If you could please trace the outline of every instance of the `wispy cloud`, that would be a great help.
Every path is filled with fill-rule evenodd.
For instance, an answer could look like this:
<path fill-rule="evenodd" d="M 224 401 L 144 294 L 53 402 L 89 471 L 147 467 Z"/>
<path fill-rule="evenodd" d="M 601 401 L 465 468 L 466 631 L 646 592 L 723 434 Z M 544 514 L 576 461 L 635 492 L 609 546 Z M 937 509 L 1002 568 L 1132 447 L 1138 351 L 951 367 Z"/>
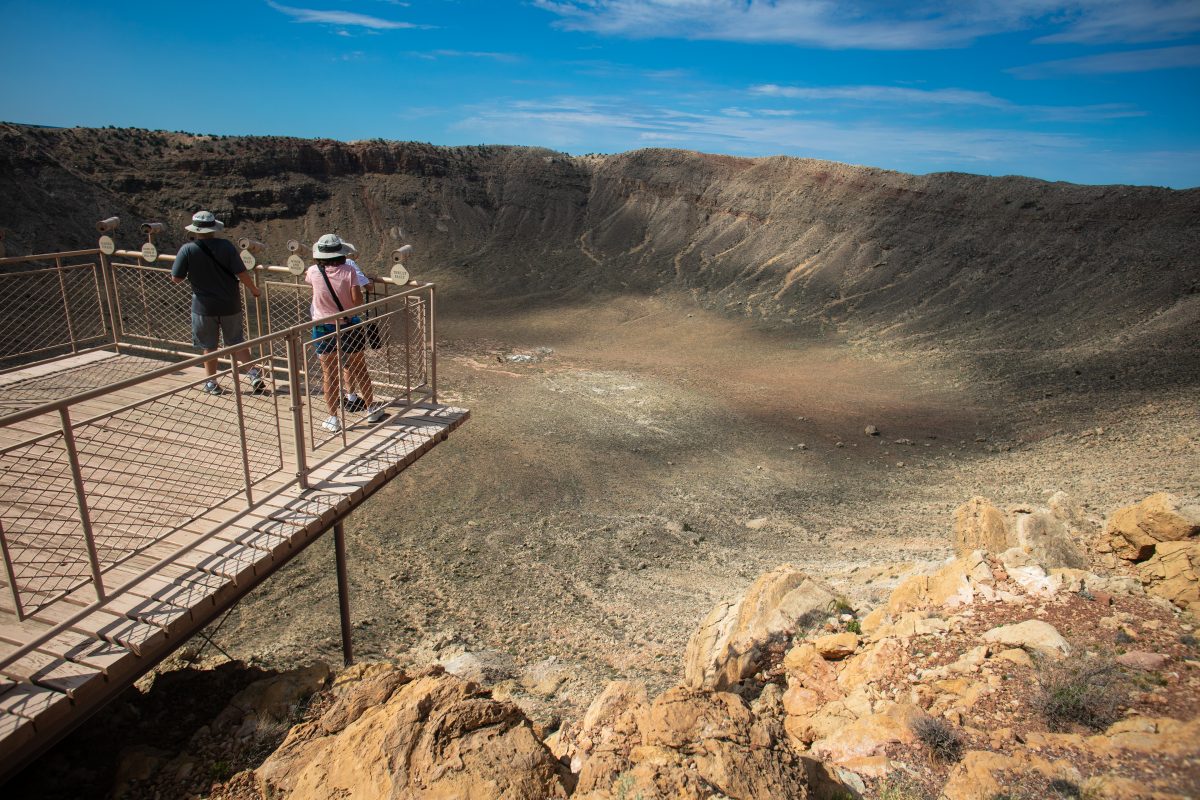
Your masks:
<path fill-rule="evenodd" d="M 417 24 L 384 19 L 368 15 L 346 11 L 305 9 L 288 6 L 267 0 L 267 5 L 274 9 L 291 17 L 298 23 L 313 23 L 351 27 L 359 27 L 377 31 L 386 30 L 411 29 L 425 27 Z"/>
<path fill-rule="evenodd" d="M 522 60 L 520 56 L 511 53 L 480 51 L 465 51 L 450 49 L 440 49 L 422 52 L 415 52 L 410 55 L 427 60 L 435 60 L 439 58 L 467 58 L 491 60 L 498 62 L 515 63 Z"/>
<path fill-rule="evenodd" d="M 852 3 L 833 0 L 533 0 L 537 6 L 559 17 L 559 24 L 569 29 L 638 38 L 681 38 L 763 43 L 781 43 L 838 49 L 932 49 L 964 46 L 983 36 L 1025 29 L 1038 25 L 1055 30 L 1037 41 L 1101 43 L 1171 40 L 1200 30 L 1200 4 L 1192 0 L 1013 0 L 1003 3 L 982 3 L 957 0 L 929 0 L 915 5 L 873 0 Z"/>
<path fill-rule="evenodd" d="M 567 149 L 609 141 L 617 150 L 663 142 L 691 148 L 738 153 L 789 153 L 860 163 L 985 164 L 1028 156 L 1030 149 L 1042 152 L 1081 149 L 1085 142 L 1074 135 L 993 129 L 953 130 L 917 125 L 908 126 L 872 123 L 839 124 L 825 120 L 797 119 L 733 109 L 728 112 L 696 113 L 661 107 L 632 107 L 623 99 L 601 100 L 566 97 L 544 102 L 521 101 L 476 107 L 454 128 L 495 140 L 510 136 L 512 141 L 528 142 L 530 131 L 537 130 L 542 144 Z"/>
<path fill-rule="evenodd" d="M 1125 73 L 1196 67 L 1200 66 L 1200 46 L 1191 45 L 1132 51 L 1114 52 L 1068 59 L 1051 61 L 1013 68 L 1006 71 L 1017 77 L 1030 79 L 1054 77 L 1068 75 Z"/>
<path fill-rule="evenodd" d="M 1021 105 L 985 92 L 955 88 L 933 89 L 872 85 L 805 87 L 763 84 L 750 87 L 750 94 L 758 96 L 819 102 L 825 101 L 858 106 L 890 106 L 918 112 L 947 107 L 976 107 L 1052 121 L 1093 121 L 1144 116 L 1145 112 L 1129 104 L 1113 103 L 1076 106 Z"/>

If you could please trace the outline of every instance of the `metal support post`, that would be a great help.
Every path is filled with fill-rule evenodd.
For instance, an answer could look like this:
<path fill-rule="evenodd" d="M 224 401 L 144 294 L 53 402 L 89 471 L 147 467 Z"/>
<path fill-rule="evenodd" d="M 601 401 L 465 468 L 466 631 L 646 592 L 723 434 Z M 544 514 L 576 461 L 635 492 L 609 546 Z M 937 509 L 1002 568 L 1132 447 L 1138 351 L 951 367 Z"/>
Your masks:
<path fill-rule="evenodd" d="M 344 664 L 348 667 L 354 663 L 350 614 L 348 578 L 347 577 L 344 532 L 343 522 L 340 520 L 334 524 L 334 538 L 339 602 L 339 606 Z"/>
<path fill-rule="evenodd" d="M 81 466 L 76 448 L 73 430 L 67 408 L 65 406 L 60 409 L 60 415 L 64 444 L 68 458 L 74 486 L 82 531 L 86 545 L 97 600 L 102 601 L 106 598 L 98 554 L 95 543 L 91 517 L 86 498 L 86 490 L 83 482 Z"/>
<path fill-rule="evenodd" d="M 431 401 L 436 404 L 437 402 L 437 347 L 435 331 L 435 289 L 434 285 L 430 284 L 429 301 L 429 314 L 428 333 L 430 342 L 431 356 Z"/>
<path fill-rule="evenodd" d="M 288 379 L 291 403 L 290 408 L 292 417 L 298 482 L 302 490 L 309 489 L 306 458 L 302 392 L 300 378 L 300 370 L 303 356 L 298 332 L 291 332 L 286 338 Z"/>

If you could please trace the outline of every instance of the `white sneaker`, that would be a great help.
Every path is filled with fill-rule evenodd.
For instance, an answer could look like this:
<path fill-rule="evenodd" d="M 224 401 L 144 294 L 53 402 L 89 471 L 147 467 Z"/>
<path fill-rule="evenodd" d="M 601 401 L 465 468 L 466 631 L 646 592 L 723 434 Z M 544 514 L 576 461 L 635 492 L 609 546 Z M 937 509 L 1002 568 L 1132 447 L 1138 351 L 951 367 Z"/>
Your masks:
<path fill-rule="evenodd" d="M 332 415 L 327 418 L 322 424 L 322 428 L 327 431 L 334 433 L 341 431 L 341 423 L 339 417 Z"/>
<path fill-rule="evenodd" d="M 370 412 L 366 418 L 368 423 L 376 423 L 382 420 L 385 414 L 385 404 L 373 404 L 370 408 Z"/>
<path fill-rule="evenodd" d="M 258 367 L 253 367 L 247 373 L 247 378 L 249 379 L 252 393 L 257 394 L 261 394 L 266 393 L 267 389 L 265 382 L 262 377 L 262 372 Z"/>

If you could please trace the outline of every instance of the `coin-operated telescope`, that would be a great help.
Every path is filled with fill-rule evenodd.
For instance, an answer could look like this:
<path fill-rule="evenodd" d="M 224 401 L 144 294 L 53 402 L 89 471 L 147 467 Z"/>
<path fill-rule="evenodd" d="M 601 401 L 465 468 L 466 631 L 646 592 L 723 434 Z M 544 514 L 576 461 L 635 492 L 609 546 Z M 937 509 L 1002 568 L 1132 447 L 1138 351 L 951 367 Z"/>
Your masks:
<path fill-rule="evenodd" d="M 399 285 L 403 285 L 409 282 L 410 276 L 406 266 L 405 265 L 412 257 L 414 250 L 412 244 L 406 244 L 392 251 L 391 257 L 393 264 L 391 269 L 390 276 L 393 282 Z"/>
<path fill-rule="evenodd" d="M 148 263 L 154 264 L 158 257 L 158 252 L 156 247 L 153 242 L 154 236 L 165 231 L 166 227 L 165 223 L 153 221 L 141 223 L 140 228 L 141 232 L 147 237 L 147 241 L 142 247 L 142 259 Z"/>
<path fill-rule="evenodd" d="M 308 246 L 298 240 L 293 239 L 288 241 L 286 246 L 290 254 L 286 262 L 286 265 L 290 273 L 297 277 L 303 274 L 307 268 L 305 260 L 300 254 L 302 249 L 307 250 Z"/>
<path fill-rule="evenodd" d="M 105 255 L 112 255 L 116 250 L 115 242 L 109 234 L 116 230 L 119 226 L 120 222 L 120 217 L 113 216 L 96 222 L 96 229 L 101 235 L 98 242 L 98 246 L 101 252 Z"/>
<path fill-rule="evenodd" d="M 240 257 L 243 263 L 248 270 L 253 269 L 257 262 L 257 256 L 265 252 L 266 246 L 263 242 L 245 237 L 241 237 L 238 243 L 241 250 Z"/>

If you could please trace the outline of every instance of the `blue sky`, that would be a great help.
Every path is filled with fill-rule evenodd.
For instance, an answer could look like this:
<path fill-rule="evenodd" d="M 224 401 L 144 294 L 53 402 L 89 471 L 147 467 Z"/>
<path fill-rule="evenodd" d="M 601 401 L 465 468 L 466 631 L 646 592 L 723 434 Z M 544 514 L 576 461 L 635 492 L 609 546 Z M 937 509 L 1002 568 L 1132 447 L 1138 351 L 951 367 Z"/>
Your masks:
<path fill-rule="evenodd" d="M 352 140 L 374 138 L 453 144 L 529 144 L 580 154 L 666 146 L 747 156 L 780 154 L 821 158 L 912 172 L 959 171 L 1095 183 L 1127 183 L 1192 187 L 1200 185 L 1200 0 L 1015 0 L 993 3 L 947 0 L 902 3 L 820 0 L 240 0 L 236 2 L 0 0 L 7 40 L 0 52 L 0 120 L 61 126 L 126 126 L 223 134 L 272 134 Z"/>

